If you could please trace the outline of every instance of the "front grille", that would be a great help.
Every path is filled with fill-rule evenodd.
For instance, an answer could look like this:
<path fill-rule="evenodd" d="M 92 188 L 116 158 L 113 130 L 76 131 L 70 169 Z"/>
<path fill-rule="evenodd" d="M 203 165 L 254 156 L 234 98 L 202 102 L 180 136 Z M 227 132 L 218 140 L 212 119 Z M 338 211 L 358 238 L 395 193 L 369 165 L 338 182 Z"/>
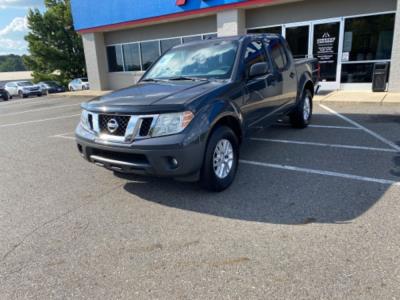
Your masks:
<path fill-rule="evenodd" d="M 141 137 L 145 137 L 149 135 L 150 133 L 151 125 L 153 121 L 153 118 L 151 117 L 147 118 L 143 118 L 142 121 L 139 133 L 140 138 Z"/>
<path fill-rule="evenodd" d="M 101 133 L 105 133 L 111 135 L 120 136 L 124 136 L 130 119 L 130 116 L 105 115 L 101 114 L 99 116 L 99 125 L 100 131 Z M 118 128 L 113 132 L 111 132 L 108 128 L 108 122 L 112 119 L 113 119 L 117 122 L 118 126 Z"/>

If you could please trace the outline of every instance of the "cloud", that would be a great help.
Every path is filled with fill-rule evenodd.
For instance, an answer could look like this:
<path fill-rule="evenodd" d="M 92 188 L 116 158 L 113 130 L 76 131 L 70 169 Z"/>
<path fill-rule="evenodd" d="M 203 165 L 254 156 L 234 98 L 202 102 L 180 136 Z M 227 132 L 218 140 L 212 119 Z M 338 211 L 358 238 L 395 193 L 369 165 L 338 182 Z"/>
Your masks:
<path fill-rule="evenodd" d="M 24 32 L 28 30 L 27 19 L 26 17 L 15 17 L 9 24 L 2 29 L 0 29 L 0 36 L 4 36 L 14 32 Z"/>
<path fill-rule="evenodd" d="M 28 32 L 27 21 L 26 17 L 15 17 L 9 24 L 2 28 L 0 28 L 0 52 L 5 53 L 3 52 L 19 54 L 26 53 L 27 49 L 27 43 L 24 39 L 24 35 Z"/>
<path fill-rule="evenodd" d="M 0 0 L 0 8 L 4 8 L 2 9 L 9 8 L 24 8 L 39 7 L 43 6 L 44 1 L 42 0 Z"/>
<path fill-rule="evenodd" d="M 22 51 L 26 50 L 27 46 L 27 43 L 23 40 L 15 40 L 7 38 L 0 38 L 0 44 L 1 50 L 13 50 Z"/>

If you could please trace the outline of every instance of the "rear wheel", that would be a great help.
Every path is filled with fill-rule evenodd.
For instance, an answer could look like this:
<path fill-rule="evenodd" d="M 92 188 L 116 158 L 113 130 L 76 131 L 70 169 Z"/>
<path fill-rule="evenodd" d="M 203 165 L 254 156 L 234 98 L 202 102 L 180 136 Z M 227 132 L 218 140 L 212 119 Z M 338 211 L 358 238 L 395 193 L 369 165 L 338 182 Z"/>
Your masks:
<path fill-rule="evenodd" d="M 312 116 L 312 111 L 313 107 L 312 102 L 313 96 L 310 90 L 305 90 L 303 94 L 302 98 L 295 109 L 290 115 L 290 120 L 293 127 L 298 128 L 306 128 L 309 124 L 311 120 Z"/>
<path fill-rule="evenodd" d="M 6 101 L 8 101 L 10 98 L 9 94 L 7 93 L 9 92 L 5 92 L 3 96 L 3 100 Z"/>
<path fill-rule="evenodd" d="M 209 139 L 201 173 L 201 183 L 203 187 L 209 190 L 219 192 L 224 190 L 230 186 L 234 180 L 237 171 L 239 152 L 239 144 L 238 139 L 233 131 L 228 127 L 222 126 L 215 129 Z"/>

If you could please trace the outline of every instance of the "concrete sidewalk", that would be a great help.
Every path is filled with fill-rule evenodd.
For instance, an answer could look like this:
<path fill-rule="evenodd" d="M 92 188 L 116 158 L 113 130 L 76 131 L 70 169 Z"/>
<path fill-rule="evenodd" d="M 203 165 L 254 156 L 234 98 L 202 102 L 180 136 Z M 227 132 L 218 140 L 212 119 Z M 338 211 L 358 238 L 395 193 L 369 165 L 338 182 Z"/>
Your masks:
<path fill-rule="evenodd" d="M 360 103 L 378 103 L 382 104 L 399 103 L 400 105 L 400 93 L 392 93 L 386 92 L 378 93 L 363 91 L 335 91 L 325 94 L 316 95 L 314 100 L 318 102 L 337 102 Z"/>
<path fill-rule="evenodd" d="M 328 93 L 320 94 L 315 96 L 314 101 L 323 103 L 324 102 L 334 102 L 357 103 L 368 103 L 391 104 L 396 103 L 400 104 L 400 93 L 392 93 L 386 92 L 378 93 L 363 91 L 334 91 Z M 104 91 L 87 90 L 83 91 L 67 92 L 61 95 L 68 97 L 95 97 L 104 95 L 109 93 L 113 91 Z M 59 98 L 60 94 L 54 94 Z"/>

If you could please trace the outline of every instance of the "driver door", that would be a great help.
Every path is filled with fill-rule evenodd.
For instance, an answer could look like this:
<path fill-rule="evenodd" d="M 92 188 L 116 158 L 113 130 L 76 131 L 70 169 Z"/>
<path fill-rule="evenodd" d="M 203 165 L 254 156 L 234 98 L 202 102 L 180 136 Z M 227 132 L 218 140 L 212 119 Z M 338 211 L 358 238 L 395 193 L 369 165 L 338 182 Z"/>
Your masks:
<path fill-rule="evenodd" d="M 245 70 L 245 104 L 242 109 L 245 120 L 246 129 L 250 129 L 256 127 L 261 127 L 268 123 L 269 116 L 271 115 L 275 108 L 276 101 L 275 97 L 279 96 L 279 88 L 276 83 L 276 78 L 272 71 L 271 64 L 266 52 L 264 44 L 262 40 L 256 40 L 249 43 L 246 48 L 244 56 Z M 268 72 L 264 75 L 250 79 L 249 74 L 251 66 L 260 62 L 265 62 L 270 66 Z"/>

